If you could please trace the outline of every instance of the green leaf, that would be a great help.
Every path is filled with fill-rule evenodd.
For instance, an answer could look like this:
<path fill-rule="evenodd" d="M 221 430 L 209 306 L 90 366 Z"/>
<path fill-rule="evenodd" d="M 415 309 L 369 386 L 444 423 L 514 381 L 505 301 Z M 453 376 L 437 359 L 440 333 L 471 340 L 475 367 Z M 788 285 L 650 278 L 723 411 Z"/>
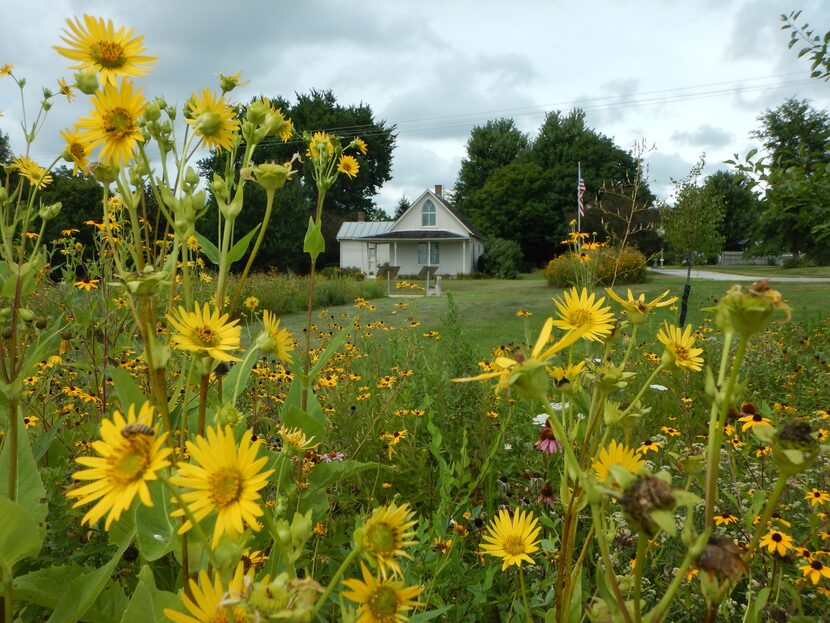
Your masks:
<path fill-rule="evenodd" d="M 22 416 L 18 413 L 18 446 L 17 469 L 17 502 L 26 509 L 36 523 L 46 518 L 48 510 L 45 500 L 45 490 L 41 480 L 39 471 L 30 446 L 28 433 L 25 428 Z M 8 485 L 9 475 L 10 443 L 4 443 L 0 455 L 0 493 L 8 499 L 9 495 Z"/>
<path fill-rule="evenodd" d="M 239 391 L 237 398 L 241 395 L 248 382 L 252 368 L 258 357 L 250 356 L 252 357 L 246 357 L 240 362 L 234 365 L 227 374 L 222 384 L 222 399 L 224 403 L 231 403 L 235 390 L 238 386 Z"/>
<path fill-rule="evenodd" d="M 231 264 L 239 260 L 244 256 L 253 237 L 257 232 L 262 224 L 258 224 L 242 238 L 235 243 L 228 253 L 228 263 Z"/>
<path fill-rule="evenodd" d="M 317 464 L 311 472 L 308 478 L 309 483 L 319 488 L 323 488 L 332 486 L 341 480 L 355 475 L 361 472 L 382 467 L 380 463 L 365 463 L 353 460 L 345 460 L 341 461 L 332 461 L 328 463 L 324 462 Z"/>
<path fill-rule="evenodd" d="M 583 581 L 583 573 L 579 572 L 577 575 L 576 580 L 572 588 L 571 600 L 569 606 L 567 621 L 569 623 L 579 623 L 583 610 L 583 605 L 586 601 L 583 595 L 583 591 L 582 587 Z M 527 618 L 531 620 L 532 616 L 528 613 Z"/>
<path fill-rule="evenodd" d="M 318 376 L 329 360 L 343 345 L 346 341 L 353 328 L 349 327 L 345 328 L 332 339 L 325 350 L 309 373 L 309 378 L 314 379 Z"/>
<path fill-rule="evenodd" d="M 325 250 L 325 241 L 321 229 L 321 222 L 315 223 L 312 217 L 309 217 L 309 225 L 304 240 L 303 251 L 311 256 L 313 262 L 315 262 L 317 257 Z"/>
<path fill-rule="evenodd" d="M 194 235 L 198 241 L 203 252 L 209 261 L 215 265 L 219 266 L 220 253 L 218 248 L 213 243 L 198 232 L 194 232 Z"/>
<path fill-rule="evenodd" d="M 145 559 L 152 561 L 159 559 L 173 549 L 175 528 L 170 519 L 171 506 L 170 496 L 162 482 L 156 481 L 150 485 L 150 490 L 153 506 L 140 505 L 136 512 L 136 529 L 138 546 Z"/>
<path fill-rule="evenodd" d="M 68 414 L 60 414 L 57 419 L 52 424 L 49 430 L 39 435 L 32 447 L 32 451 L 33 457 L 36 462 L 40 460 L 48 451 L 57 434 L 60 430 L 61 425 Z"/>
<path fill-rule="evenodd" d="M 753 599 L 751 599 L 747 605 L 747 615 L 746 623 L 761 623 L 761 613 L 769 598 L 771 591 L 770 587 L 766 587 L 758 591 L 757 596 Z"/>
<path fill-rule="evenodd" d="M 75 578 L 69 585 L 66 591 L 61 597 L 47 623 L 74 623 L 80 620 L 87 612 L 105 588 L 115 568 L 130 544 L 135 533 L 134 528 L 122 536 L 117 549 L 112 558 L 104 566 Z"/>
<path fill-rule="evenodd" d="M 776 430 L 772 427 L 767 425 L 757 425 L 751 427 L 751 431 L 754 436 L 764 443 L 771 444 L 774 439 Z"/>
<path fill-rule="evenodd" d="M 298 406 L 291 404 L 288 408 L 284 408 L 281 414 L 282 423 L 287 427 L 292 428 L 300 428 L 305 435 L 309 437 L 313 437 L 318 442 L 322 440 L 325 435 L 325 424 L 302 409 Z M 313 393 L 309 390 L 309 403 L 317 400 Z"/>
<path fill-rule="evenodd" d="M 611 464 L 608 469 L 613 478 L 622 489 L 625 489 L 629 486 L 636 480 L 636 476 L 632 474 L 629 470 L 619 465 Z"/>
<path fill-rule="evenodd" d="M 451 606 L 444 606 L 440 608 L 416 614 L 407 620 L 411 623 L 424 623 L 437 618 L 451 609 L 454 606 L 450 605 Z"/>
<path fill-rule="evenodd" d="M 123 368 L 116 366 L 108 369 L 109 374 L 112 378 L 114 382 L 115 391 L 121 405 L 122 410 L 126 412 L 130 405 L 135 405 L 136 410 L 148 399 L 141 389 L 129 373 Z"/>
<path fill-rule="evenodd" d="M 161 623 L 169 620 L 164 614 L 164 608 L 181 610 L 181 601 L 175 594 L 157 589 L 152 572 L 149 567 L 144 565 L 139 574 L 139 582 L 126 609 L 120 619 L 121 623 Z"/>
<path fill-rule="evenodd" d="M 675 536 L 677 531 L 674 513 L 672 511 L 662 510 L 655 510 L 650 513 L 650 518 L 662 529 L 671 536 Z"/>
<path fill-rule="evenodd" d="M 4 575 L 10 572 L 16 563 L 23 559 L 36 556 L 40 550 L 45 537 L 45 524 L 42 518 L 38 520 L 23 506 L 10 500 L 6 497 L 0 497 L 0 542 L 0 569 L 4 570 Z"/>

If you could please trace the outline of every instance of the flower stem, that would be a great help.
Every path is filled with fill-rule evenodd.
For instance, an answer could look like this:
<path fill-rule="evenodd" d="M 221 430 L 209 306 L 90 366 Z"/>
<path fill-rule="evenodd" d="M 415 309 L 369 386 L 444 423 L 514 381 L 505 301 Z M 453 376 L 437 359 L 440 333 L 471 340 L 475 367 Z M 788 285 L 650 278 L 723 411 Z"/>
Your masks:
<path fill-rule="evenodd" d="M 642 583 L 643 572 L 646 550 L 648 542 L 648 538 L 644 533 L 639 533 L 636 549 L 636 556 L 634 568 L 634 619 L 635 623 L 641 623 L 641 605 Z"/>
<path fill-rule="evenodd" d="M 202 374 L 200 378 L 199 400 L 198 411 L 198 435 L 204 436 L 205 432 L 206 406 L 210 374 Z"/>
<path fill-rule="evenodd" d="M 760 520 L 754 532 L 749 545 L 746 551 L 748 555 L 752 555 L 766 529 L 777 503 L 785 488 L 788 480 L 788 476 L 784 474 L 779 474 L 761 515 Z"/>
<path fill-rule="evenodd" d="M 325 604 L 331 595 L 340 579 L 359 553 L 360 549 L 356 546 L 343 561 L 335 573 L 325 590 L 325 591 L 318 601 L 308 620 L 312 621 L 315 620 L 317 614 Z"/>
<path fill-rule="evenodd" d="M 532 620 L 525 587 L 523 570 L 521 566 L 519 566 L 519 583 L 525 615 L 527 623 L 531 623 Z"/>
<path fill-rule="evenodd" d="M 609 548 L 606 536 L 605 526 L 600 513 L 599 503 L 591 503 L 591 508 L 592 518 L 597 538 L 599 542 L 601 555 L 608 583 L 616 601 L 618 607 L 626 623 L 634 623 L 626 605 L 625 600 L 620 590 L 609 552 Z"/>
<path fill-rule="evenodd" d="M 265 236 L 266 230 L 269 223 L 274 201 L 274 197 L 275 191 L 266 192 L 266 208 L 256 241 L 252 250 L 242 273 L 228 312 L 232 315 L 240 298 L 250 270 Z"/>

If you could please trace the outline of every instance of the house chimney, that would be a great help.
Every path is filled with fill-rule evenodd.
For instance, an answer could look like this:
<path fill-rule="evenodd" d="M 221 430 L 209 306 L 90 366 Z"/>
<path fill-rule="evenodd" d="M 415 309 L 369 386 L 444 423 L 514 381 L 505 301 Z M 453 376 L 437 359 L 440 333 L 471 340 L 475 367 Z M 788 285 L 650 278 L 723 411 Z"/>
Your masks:
<path fill-rule="evenodd" d="M 438 197 L 442 197 L 442 185 L 436 183 L 435 187 L 434 194 L 438 196 Z"/>
<path fill-rule="evenodd" d="M 357 214 L 357 221 L 360 222 L 365 222 L 365 212 L 361 211 L 360 210 Z"/>

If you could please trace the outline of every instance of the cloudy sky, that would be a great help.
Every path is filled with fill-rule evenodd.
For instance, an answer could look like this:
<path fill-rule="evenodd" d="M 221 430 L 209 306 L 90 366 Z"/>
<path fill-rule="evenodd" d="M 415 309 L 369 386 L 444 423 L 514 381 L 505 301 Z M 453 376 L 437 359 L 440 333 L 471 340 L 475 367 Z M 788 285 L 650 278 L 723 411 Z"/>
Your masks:
<path fill-rule="evenodd" d="M 257 94 L 290 96 L 313 89 L 332 89 L 340 103 L 369 103 L 377 118 L 399 126 L 392 178 L 376 197 L 379 206 L 391 212 L 402 194 L 412 199 L 435 184 L 453 187 L 471 128 L 497 117 L 513 117 L 521 128 L 533 136 L 548 111 L 578 106 L 587 111 L 589 124 L 627 150 L 642 138 L 655 149 L 646 156 L 652 188 L 664 198 L 670 190 L 670 178 L 682 178 L 705 151 L 708 172 L 724 167 L 721 161 L 756 146 L 748 134 L 758 127 L 757 116 L 791 97 L 808 98 L 816 108 L 830 108 L 830 84 L 809 79 L 808 64 L 787 47 L 788 35 L 780 30 L 779 15 L 801 7 L 805 19 L 822 32 L 830 29 L 830 1 L 802 0 L 799 5 L 773 0 L 583 0 L 518 0 L 495 2 L 488 0 L 309 0 L 289 3 L 277 0 L 143 0 L 0 0 L 4 26 L 0 44 L 0 64 L 13 63 L 16 75 L 28 79 L 30 106 L 35 104 L 41 86 L 55 87 L 57 77 L 71 77 L 67 61 L 53 50 L 67 17 L 88 13 L 109 18 L 144 35 L 147 53 L 160 57 L 151 76 L 139 80 L 148 96 L 164 95 L 168 102 L 183 103 L 192 91 L 216 84 L 216 73 L 241 71 L 250 84 L 231 94 L 244 103 Z M 74 104 L 57 103 L 32 154 L 42 161 L 61 148 L 58 133 L 90 108 L 78 98 Z M 20 103 L 8 77 L 0 83 L 0 128 L 20 147 Z M 590 186 L 592 172 L 582 171 Z"/>

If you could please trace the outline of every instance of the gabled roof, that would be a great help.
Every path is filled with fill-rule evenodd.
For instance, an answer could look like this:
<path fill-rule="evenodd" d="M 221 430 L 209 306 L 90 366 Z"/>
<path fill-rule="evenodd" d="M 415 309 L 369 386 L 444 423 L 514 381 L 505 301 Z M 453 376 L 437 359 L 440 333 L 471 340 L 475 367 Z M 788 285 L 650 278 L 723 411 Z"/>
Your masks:
<path fill-rule="evenodd" d="M 462 239 L 467 240 L 467 237 L 457 233 L 440 230 L 410 230 L 406 231 L 391 231 L 387 233 L 366 237 L 367 240 L 424 240 L 457 239 Z"/>
<path fill-rule="evenodd" d="M 438 199 L 445 208 L 449 211 L 473 234 L 483 240 L 484 236 L 472 222 L 441 196 L 435 195 L 435 193 L 431 193 Z"/>
<path fill-rule="evenodd" d="M 357 221 L 353 222 L 343 222 L 339 231 L 336 237 L 337 240 L 352 239 L 357 239 L 376 236 L 387 233 L 394 225 L 394 221 L 379 221 L 375 222 L 363 221 Z"/>

